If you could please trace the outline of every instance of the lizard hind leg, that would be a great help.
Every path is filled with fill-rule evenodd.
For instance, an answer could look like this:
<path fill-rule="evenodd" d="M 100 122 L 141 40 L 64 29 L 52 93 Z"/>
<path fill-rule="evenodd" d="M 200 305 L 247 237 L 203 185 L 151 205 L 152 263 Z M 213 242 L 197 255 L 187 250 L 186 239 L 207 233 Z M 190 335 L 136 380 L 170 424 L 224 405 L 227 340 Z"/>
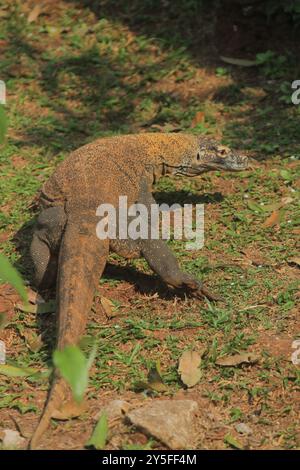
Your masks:
<path fill-rule="evenodd" d="M 57 274 L 58 255 L 59 247 L 64 228 L 67 220 L 66 215 L 62 206 L 48 208 L 42 211 L 39 216 L 36 223 L 30 248 L 31 259 L 32 259 L 34 270 L 34 281 L 37 288 L 44 289 L 50 288 L 55 285 Z"/>

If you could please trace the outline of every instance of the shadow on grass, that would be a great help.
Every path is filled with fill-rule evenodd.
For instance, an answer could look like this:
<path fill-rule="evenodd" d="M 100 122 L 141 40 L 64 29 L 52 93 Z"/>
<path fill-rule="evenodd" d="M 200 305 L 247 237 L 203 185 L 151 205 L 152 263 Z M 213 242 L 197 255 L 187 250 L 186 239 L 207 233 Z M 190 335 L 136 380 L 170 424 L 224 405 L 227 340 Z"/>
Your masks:
<path fill-rule="evenodd" d="M 175 204 L 175 203 L 183 205 L 184 204 L 196 204 L 219 203 L 224 200 L 224 196 L 219 192 L 202 194 L 202 195 L 195 194 L 191 194 L 191 193 L 185 190 L 179 190 L 177 191 L 155 191 L 153 194 L 156 201 L 159 204 L 165 203 L 169 205 Z"/>
<path fill-rule="evenodd" d="M 147 39 L 158 38 L 160 47 L 175 57 L 170 62 L 164 58 L 152 64 L 137 64 L 128 69 L 128 57 L 114 56 L 108 52 L 101 52 L 94 46 L 87 50 L 74 52 L 52 58 L 41 58 L 39 48 L 31 45 L 26 38 L 26 26 L 23 20 L 12 20 L 8 38 L 11 60 L 23 53 L 37 64 L 38 80 L 43 93 L 45 103 L 52 113 L 50 117 L 37 116 L 33 125 L 25 125 L 24 140 L 15 140 L 15 145 L 42 146 L 50 157 L 61 151 L 70 151 L 90 140 L 106 134 L 138 132 L 141 128 L 150 128 L 154 124 L 162 125 L 182 121 L 183 113 L 188 111 L 197 98 L 184 102 L 174 93 L 152 89 L 149 83 L 159 82 L 163 69 L 167 72 L 177 69 L 176 54 L 184 52 L 194 65 L 213 71 L 221 63 L 216 49 L 222 38 L 222 18 L 226 24 L 224 13 L 242 16 L 241 8 L 227 3 L 217 11 L 211 1 L 160 2 L 152 0 L 143 2 L 123 0 L 82 1 L 77 0 L 78 8 L 92 11 L 98 20 L 104 19 L 126 25 L 136 34 Z M 249 85 L 263 87 L 266 81 L 265 77 L 257 76 L 257 70 L 237 71 L 229 66 L 233 83 L 217 92 L 213 101 L 228 107 L 230 116 L 224 130 L 224 138 L 237 148 L 254 150 L 267 155 L 279 151 L 283 148 L 291 149 L 297 145 L 299 116 L 289 110 L 287 105 L 278 105 L 271 97 L 247 109 L 238 107 L 249 100 L 242 90 Z M 140 100 L 149 98 L 158 109 L 154 117 L 144 122 L 135 122 L 137 95 Z M 128 80 L 134 73 L 143 75 L 137 82 Z M 67 93 L 65 87 L 64 76 L 70 76 Z M 180 107 L 179 115 L 171 108 Z M 182 128 L 188 125 L 189 119 Z"/>
<path fill-rule="evenodd" d="M 98 19 L 106 18 L 114 22 L 118 21 L 130 28 L 135 33 L 153 39 L 158 39 L 162 47 L 176 49 L 184 49 L 197 62 L 198 66 L 208 66 L 214 64 L 213 52 L 215 47 L 212 40 L 212 36 L 216 14 L 216 6 L 218 2 L 214 0 L 167 0 L 163 1 L 157 0 L 146 0 L 142 1 L 136 0 L 77 0 L 70 3 L 77 4 L 80 8 L 84 7 L 90 9 Z"/>

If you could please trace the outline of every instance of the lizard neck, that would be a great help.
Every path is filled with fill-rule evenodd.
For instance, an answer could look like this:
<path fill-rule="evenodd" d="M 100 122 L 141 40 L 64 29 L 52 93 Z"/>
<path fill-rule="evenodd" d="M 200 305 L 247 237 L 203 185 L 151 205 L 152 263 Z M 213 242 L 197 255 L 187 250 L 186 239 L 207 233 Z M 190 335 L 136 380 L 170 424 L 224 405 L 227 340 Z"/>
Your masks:
<path fill-rule="evenodd" d="M 196 151 L 197 143 L 195 136 L 189 134 L 177 133 L 171 133 L 167 134 L 161 133 L 155 133 L 151 134 L 144 134 L 143 137 L 145 151 L 153 170 L 153 179 L 155 183 L 161 176 L 174 173 L 175 169 L 182 165 L 186 159 L 187 159 Z"/>
<path fill-rule="evenodd" d="M 154 184 L 163 176 L 173 173 L 175 168 L 174 167 L 170 167 L 168 164 L 163 161 L 161 163 L 153 165 L 153 184 Z"/>

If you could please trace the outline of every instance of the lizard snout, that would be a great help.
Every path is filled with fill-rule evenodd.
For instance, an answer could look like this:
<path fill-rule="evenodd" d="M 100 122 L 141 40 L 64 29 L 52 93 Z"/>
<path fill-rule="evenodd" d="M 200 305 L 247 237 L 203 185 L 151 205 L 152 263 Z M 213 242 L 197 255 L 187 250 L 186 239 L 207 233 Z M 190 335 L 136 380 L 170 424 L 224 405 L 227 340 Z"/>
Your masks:
<path fill-rule="evenodd" d="M 249 166 L 249 160 L 247 156 L 245 155 L 240 155 L 232 154 L 229 158 L 228 156 L 227 165 L 228 169 L 235 170 L 243 170 L 248 168 Z"/>

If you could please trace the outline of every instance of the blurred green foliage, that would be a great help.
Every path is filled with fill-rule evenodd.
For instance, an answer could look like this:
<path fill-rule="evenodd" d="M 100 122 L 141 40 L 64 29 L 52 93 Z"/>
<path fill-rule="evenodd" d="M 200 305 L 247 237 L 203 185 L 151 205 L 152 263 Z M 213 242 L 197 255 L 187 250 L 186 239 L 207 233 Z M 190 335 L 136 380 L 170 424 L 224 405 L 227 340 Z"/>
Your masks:
<path fill-rule="evenodd" d="M 7 128 L 7 120 L 4 108 L 1 104 L 0 106 L 0 143 L 1 145 L 4 141 Z"/>
<path fill-rule="evenodd" d="M 258 8 L 266 15 L 269 21 L 270 21 L 275 14 L 282 12 L 289 15 L 293 23 L 298 26 L 300 25 L 300 0 L 265 0 L 260 3 Z"/>

